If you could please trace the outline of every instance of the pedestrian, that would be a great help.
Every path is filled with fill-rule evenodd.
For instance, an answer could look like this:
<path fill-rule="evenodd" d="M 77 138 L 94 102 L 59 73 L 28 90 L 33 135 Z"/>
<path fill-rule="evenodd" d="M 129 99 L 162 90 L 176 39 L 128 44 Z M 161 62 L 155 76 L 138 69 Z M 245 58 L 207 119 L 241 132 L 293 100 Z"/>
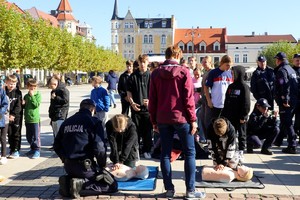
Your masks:
<path fill-rule="evenodd" d="M 110 158 L 114 165 L 114 169 L 119 169 L 122 163 L 123 164 L 133 168 L 136 167 L 136 163 L 139 159 L 139 150 L 137 130 L 135 125 L 129 117 L 125 115 L 121 114 L 117 114 L 109 120 L 106 124 L 106 129 L 111 149 Z"/>
<path fill-rule="evenodd" d="M 152 128 L 150 120 L 150 115 L 148 109 L 149 98 L 150 76 L 150 72 L 148 69 L 149 57 L 145 54 L 139 55 L 138 60 L 139 65 L 138 69 L 133 72 L 130 76 L 128 80 L 127 90 L 127 94 L 131 107 L 131 117 L 137 128 L 138 135 L 139 139 L 138 139 L 141 150 L 143 154 L 146 159 L 151 159 L 151 149 L 153 145 L 152 142 Z"/>
<path fill-rule="evenodd" d="M 258 100 L 261 98 L 265 98 L 268 102 L 271 107 L 268 109 L 273 110 L 274 110 L 274 86 L 275 76 L 273 68 L 272 68 L 267 65 L 267 61 L 265 57 L 266 56 L 260 55 L 257 59 L 257 63 L 258 67 L 256 69 L 253 73 L 251 77 L 250 86 L 251 84 L 251 91 L 255 99 Z"/>
<path fill-rule="evenodd" d="M 284 52 L 280 52 L 274 57 L 276 60 L 276 64 L 278 67 L 278 71 L 276 72 L 275 91 L 275 101 L 279 107 L 279 111 L 280 121 L 283 131 L 278 135 L 274 143 L 277 146 L 281 146 L 284 137 L 287 136 L 288 145 L 287 148 L 282 149 L 282 152 L 290 154 L 297 154 L 296 145 L 297 147 L 296 140 L 296 136 L 293 124 L 294 111 L 295 111 L 298 99 L 298 83 L 296 73 L 293 69 L 289 64 L 287 60 L 286 54 Z"/>
<path fill-rule="evenodd" d="M 279 133 L 280 131 L 279 126 L 279 122 L 277 119 L 278 112 L 273 110 L 273 114 L 269 113 L 268 112 L 268 108 L 272 106 L 268 104 L 268 103 L 267 99 L 262 98 L 258 100 L 257 101 L 253 111 L 250 115 L 248 122 L 247 131 L 247 153 L 253 153 L 253 149 L 256 148 L 261 148 L 261 153 L 267 155 L 272 155 L 273 153 L 270 149 L 275 139 Z M 265 139 L 264 143 L 262 144 L 261 140 L 262 140 Z"/>
<path fill-rule="evenodd" d="M 224 55 L 221 59 L 219 68 L 216 68 L 210 71 L 207 77 L 204 92 L 205 90 L 205 95 L 207 102 L 208 108 L 209 106 L 212 110 L 211 118 L 217 118 L 219 117 L 224 106 L 225 96 L 228 87 L 232 82 L 233 84 L 233 79 L 232 74 L 230 70 L 232 63 L 232 59 L 229 55 Z M 209 88 L 211 91 L 211 93 L 209 93 Z"/>
<path fill-rule="evenodd" d="M 293 68 L 295 71 L 297 76 L 298 86 L 298 99 L 294 113 L 295 113 L 294 128 L 296 135 L 298 135 L 299 137 L 299 142 L 297 143 L 300 143 L 300 55 L 298 52 L 298 54 L 294 54 L 293 59 Z"/>
<path fill-rule="evenodd" d="M 80 104 L 79 112 L 70 117 L 63 122 L 54 142 L 54 150 L 62 161 L 66 172 L 69 176 L 63 176 L 59 178 L 60 190 L 61 195 L 67 195 L 70 193 L 73 198 L 79 198 L 83 191 L 85 191 L 87 195 L 92 193 L 96 195 L 113 192 L 117 191 L 117 186 L 113 178 L 108 176 L 112 180 L 111 184 L 102 181 L 101 177 L 105 175 L 104 168 L 106 164 L 106 146 L 103 141 L 104 137 L 104 132 L 101 121 L 92 116 L 97 108 L 93 100 L 89 99 L 84 99 Z M 71 176 L 71 180 L 67 178 Z M 70 181 L 70 185 L 67 183 Z"/>
<path fill-rule="evenodd" d="M 54 138 L 55 138 L 61 125 L 68 115 L 69 105 L 69 91 L 65 86 L 64 84 L 59 84 L 59 80 L 53 77 L 52 77 L 49 82 L 49 86 L 51 90 L 50 95 L 50 104 L 48 112 L 49 113 L 50 123 L 52 127 L 53 133 Z M 53 149 L 53 147 L 50 148 Z"/>
<path fill-rule="evenodd" d="M 3 85 L 1 85 L 0 90 L 0 138 L 1 150 L 0 165 L 4 165 L 7 163 L 6 152 L 6 143 L 7 137 L 6 139 L 8 126 L 9 120 L 9 99 L 5 92 Z"/>
<path fill-rule="evenodd" d="M 127 95 L 127 82 L 130 75 L 132 74 L 133 70 L 133 61 L 131 60 L 127 60 L 126 63 L 126 71 L 120 75 L 120 77 L 118 83 L 118 92 L 120 96 L 121 100 L 121 104 L 122 108 L 121 114 L 125 114 L 125 115 L 129 116 L 130 103 L 129 103 Z"/>
<path fill-rule="evenodd" d="M 250 110 L 250 91 L 249 86 L 245 83 L 244 79 L 245 75 L 245 68 L 239 65 L 238 66 L 234 66 L 231 70 L 233 74 L 234 82 L 228 86 L 226 93 L 224 105 L 221 115 L 228 119 L 234 127 L 235 129 L 238 140 L 238 148 L 241 158 L 242 163 L 244 158 L 243 154 L 246 147 L 246 140 L 247 136 L 246 131 L 247 126 L 248 114 Z"/>
<path fill-rule="evenodd" d="M 104 130 L 104 136 L 106 140 L 107 138 L 106 132 L 105 128 L 105 125 L 108 119 L 108 114 L 110 103 L 110 99 L 109 95 L 107 91 L 101 84 L 103 80 L 102 77 L 98 76 L 94 76 L 92 77 L 92 81 L 91 83 L 94 88 L 91 92 L 90 98 L 94 101 L 96 106 L 95 117 L 96 117 L 102 122 L 102 126 Z"/>
<path fill-rule="evenodd" d="M 149 64 L 150 74 L 152 72 L 159 67 L 160 63 L 156 61 L 154 61 Z"/>
<path fill-rule="evenodd" d="M 109 92 L 110 102 L 110 106 L 114 105 L 113 106 L 115 109 L 116 107 L 115 93 L 117 89 L 117 85 L 119 78 L 118 80 L 117 74 L 113 71 L 115 70 L 110 70 L 108 74 L 107 79 L 108 86 L 107 88 Z"/>
<path fill-rule="evenodd" d="M 26 132 L 26 139 L 30 146 L 30 151 L 25 154 L 33 159 L 39 158 L 40 156 L 41 141 L 40 134 L 40 114 L 39 110 L 41 102 L 41 95 L 39 91 L 37 91 L 37 81 L 33 79 L 29 79 L 27 83 L 28 92 L 24 97 L 23 106 L 24 104 L 24 113 Z"/>
<path fill-rule="evenodd" d="M 201 98 L 202 82 L 202 73 L 200 68 L 196 67 L 193 72 L 193 75 L 192 80 L 194 88 L 194 97 L 195 107 L 198 108 L 199 108 L 201 104 L 200 100 Z"/>
<path fill-rule="evenodd" d="M 194 56 L 192 56 L 188 58 L 188 65 L 191 77 L 195 76 L 193 74 L 194 69 L 196 68 L 197 62 L 196 57 Z"/>
<path fill-rule="evenodd" d="M 234 126 L 231 123 L 228 119 L 221 117 L 219 118 L 213 119 L 208 129 L 208 135 L 211 140 L 211 145 L 213 161 L 215 167 L 213 168 L 216 170 L 223 170 L 225 166 L 226 167 L 231 167 L 229 168 L 235 169 L 240 163 L 240 156 L 238 151 L 237 150 L 236 135 Z"/>
<path fill-rule="evenodd" d="M 23 113 L 22 108 L 22 93 L 16 86 L 17 82 L 17 77 L 14 75 L 7 75 L 5 83 L 6 83 L 6 87 L 5 88 L 6 94 L 9 98 L 10 105 L 9 108 L 9 116 L 8 137 L 8 142 L 10 146 L 9 147 L 10 150 L 8 158 L 13 159 L 17 158 L 21 155 L 19 153 L 21 146 L 21 137 L 22 117 Z"/>
<path fill-rule="evenodd" d="M 197 127 L 195 109 L 195 105 L 193 95 L 193 88 L 192 79 L 188 69 L 186 67 L 182 67 L 179 63 L 182 56 L 182 50 L 177 45 L 168 47 L 165 52 L 166 59 L 162 65 L 151 74 L 151 81 L 149 99 L 149 111 L 151 115 L 151 121 L 153 125 L 153 129 L 159 133 L 161 142 L 161 151 L 160 164 L 162 172 L 166 198 L 173 198 L 175 192 L 175 188 L 172 182 L 172 170 L 170 162 L 173 143 L 173 137 L 176 131 L 179 137 L 184 155 L 185 163 L 184 171 L 185 175 L 186 197 L 188 199 L 205 197 L 205 193 L 195 191 L 195 172 L 196 174 L 194 134 L 197 132 Z"/>

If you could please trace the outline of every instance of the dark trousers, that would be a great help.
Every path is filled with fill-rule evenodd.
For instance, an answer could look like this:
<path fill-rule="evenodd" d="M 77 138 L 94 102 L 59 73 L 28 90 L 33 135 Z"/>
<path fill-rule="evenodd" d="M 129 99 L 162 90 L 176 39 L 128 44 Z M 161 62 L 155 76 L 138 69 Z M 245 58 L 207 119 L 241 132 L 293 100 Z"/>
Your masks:
<path fill-rule="evenodd" d="M 200 117 L 199 115 L 201 122 L 202 126 L 205 137 L 207 138 L 207 131 L 208 127 L 211 122 L 212 116 L 212 109 L 209 107 L 208 107 L 206 99 L 205 98 L 201 106 Z"/>
<path fill-rule="evenodd" d="M 288 147 L 296 147 L 296 138 L 297 138 L 293 125 L 293 119 L 295 107 L 287 107 L 279 106 L 280 125 L 281 130 L 279 135 L 277 136 L 276 141 L 277 144 L 282 144 L 282 142 L 285 136 L 287 136 Z"/>
<path fill-rule="evenodd" d="M 130 104 L 129 102 L 124 99 L 121 99 L 121 103 L 122 109 L 121 114 L 123 114 L 129 116 Z"/>
<path fill-rule="evenodd" d="M 12 124 L 14 123 L 9 123 L 8 128 L 8 142 L 10 146 L 10 153 L 14 152 L 15 151 L 19 151 L 21 146 L 21 127 L 20 125 Z"/>
<path fill-rule="evenodd" d="M 215 119 L 220 117 L 221 113 L 223 108 L 219 108 L 213 107 L 211 111 L 211 119 Z"/>
<path fill-rule="evenodd" d="M 247 123 L 240 123 L 239 121 L 233 122 L 235 121 L 230 121 L 234 127 L 237 135 L 238 141 L 238 149 L 241 150 L 245 150 L 246 146 L 247 134 L 246 130 L 247 128 Z"/>
<path fill-rule="evenodd" d="M 294 127 L 295 133 L 300 136 L 300 103 L 298 100 L 298 103 L 294 111 L 295 116 Z"/>
<path fill-rule="evenodd" d="M 38 123 L 26 123 L 25 121 L 26 131 L 26 138 L 28 143 L 29 143 L 31 150 L 40 150 L 41 143 L 40 134 L 40 124 Z"/>
<path fill-rule="evenodd" d="M 139 139 L 138 140 L 141 147 L 140 140 L 142 139 L 143 146 L 142 148 L 142 152 L 150 152 L 153 145 L 152 142 L 152 125 L 150 121 L 150 116 L 149 112 L 138 112 L 132 111 L 132 115 L 131 117 L 137 128 L 138 136 Z"/>
<path fill-rule="evenodd" d="M 5 127 L 1 127 L 0 130 L 0 134 L 1 138 L 0 136 L 1 148 L 1 155 L 2 157 L 6 157 L 6 138 L 7 134 L 8 124 L 6 124 Z"/>
<path fill-rule="evenodd" d="M 265 126 L 267 127 L 262 127 L 259 131 L 254 134 L 256 135 L 249 135 L 247 138 L 247 148 L 250 149 L 256 148 L 269 149 L 277 136 L 279 134 L 280 130 L 278 125 L 273 126 L 275 127 Z M 264 143 L 262 145 L 262 139 L 265 139 Z"/>

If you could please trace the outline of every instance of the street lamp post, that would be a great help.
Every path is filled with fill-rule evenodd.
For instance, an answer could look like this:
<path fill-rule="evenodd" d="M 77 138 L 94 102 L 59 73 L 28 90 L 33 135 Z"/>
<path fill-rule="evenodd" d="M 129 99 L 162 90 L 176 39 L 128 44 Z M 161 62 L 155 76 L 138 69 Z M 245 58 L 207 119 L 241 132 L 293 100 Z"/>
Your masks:
<path fill-rule="evenodd" d="M 200 33 L 198 33 L 198 27 L 196 30 L 192 27 L 191 29 L 187 30 L 187 33 L 186 31 L 185 37 L 188 37 L 186 36 L 191 35 L 192 39 L 192 58 L 194 55 L 194 42 L 195 34 L 197 34 L 197 37 L 200 37 Z"/>

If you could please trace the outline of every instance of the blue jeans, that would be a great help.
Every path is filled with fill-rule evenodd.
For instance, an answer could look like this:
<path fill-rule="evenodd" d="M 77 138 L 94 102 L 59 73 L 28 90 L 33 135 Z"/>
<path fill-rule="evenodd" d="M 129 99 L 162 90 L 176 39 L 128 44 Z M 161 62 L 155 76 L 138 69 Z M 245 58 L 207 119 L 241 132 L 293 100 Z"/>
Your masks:
<path fill-rule="evenodd" d="M 194 136 L 190 132 L 190 126 L 187 122 L 182 124 L 158 124 L 158 128 L 160 133 L 161 145 L 162 149 L 161 150 L 161 157 L 160 159 L 163 178 L 164 186 L 166 190 L 174 190 L 174 186 L 172 183 L 172 171 L 170 162 L 172 146 L 173 146 L 173 137 L 175 132 L 177 133 L 180 139 L 182 145 L 182 149 L 185 156 L 184 166 L 185 178 L 185 182 L 187 191 L 195 191 L 195 173 L 196 169 L 195 158 L 195 153 Z"/>
<path fill-rule="evenodd" d="M 115 98 L 114 93 L 115 95 L 115 90 L 111 89 L 109 89 L 109 96 L 111 101 L 111 105 L 117 104 L 116 103 Z"/>

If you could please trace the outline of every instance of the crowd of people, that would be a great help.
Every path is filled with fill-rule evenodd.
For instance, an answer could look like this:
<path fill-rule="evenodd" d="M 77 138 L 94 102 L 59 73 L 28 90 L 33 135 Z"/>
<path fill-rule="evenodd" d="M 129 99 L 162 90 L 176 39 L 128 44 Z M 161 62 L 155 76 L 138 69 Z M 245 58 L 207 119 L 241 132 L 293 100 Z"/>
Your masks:
<path fill-rule="evenodd" d="M 271 145 L 281 146 L 284 138 L 287 137 L 288 146 L 281 151 L 290 154 L 297 154 L 297 137 L 300 133 L 300 54 L 293 55 L 293 68 L 288 64 L 286 53 L 280 52 L 274 57 L 277 67 L 273 69 L 267 66 L 267 59 L 261 54 L 257 59 L 257 68 L 253 73 L 249 87 L 245 82 L 245 68 L 239 65 L 233 66 L 232 58 L 227 55 L 223 56 L 218 67 L 214 69 L 211 57 L 207 56 L 202 59 L 201 64 L 197 64 L 195 56 L 187 60 L 182 59 L 182 50 L 177 46 L 169 46 L 165 53 L 166 60 L 162 63 L 150 63 L 147 54 L 140 55 L 136 61 L 127 60 L 126 70 L 119 78 L 112 69 L 107 77 L 108 88 L 102 86 L 102 76 L 93 76 L 91 83 L 93 88 L 88 99 L 83 100 L 77 113 L 68 118 L 69 102 L 69 92 L 57 73 L 49 80 L 50 96 L 49 116 L 54 138 L 52 147 L 62 161 L 67 175 L 59 178 L 61 194 L 76 197 L 83 195 L 109 193 L 117 191 L 117 186 L 112 174 L 119 174 L 124 169 L 132 174 L 123 177 L 136 177 L 138 164 L 141 155 L 146 159 L 151 159 L 155 137 L 159 137 L 161 147 L 160 164 L 167 198 L 173 198 L 176 189 L 172 182 L 171 153 L 173 146 L 174 134 L 179 139 L 184 160 L 184 167 L 186 191 L 186 199 L 203 198 L 205 193 L 195 191 L 195 158 L 196 154 L 195 141 L 208 145 L 211 151 L 214 165 L 212 169 L 218 172 L 225 170 L 237 177 L 240 169 L 247 169 L 247 178 L 251 177 L 252 169 L 242 166 L 244 162 L 244 153 L 253 153 L 255 149 L 261 148 L 260 153 L 272 156 Z M 0 90 L 1 164 L 6 164 L 8 158 L 20 157 L 21 129 L 24 114 L 27 141 L 30 145 L 30 151 L 25 154 L 32 159 L 40 158 L 40 122 L 39 109 L 41 98 L 35 79 L 27 82 L 28 93 L 23 96 L 17 85 L 17 78 L 14 74 L 6 77 L 5 84 Z M 111 106 L 116 107 L 114 95 L 117 90 L 121 97 L 122 112 L 108 119 L 108 112 Z M 250 114 L 250 91 L 257 100 L 253 110 Z M 108 172 L 106 168 L 108 144 L 110 148 L 110 159 L 112 163 Z M 10 152 L 6 156 L 6 136 L 7 134 Z M 275 101 L 279 109 L 276 111 Z"/>

